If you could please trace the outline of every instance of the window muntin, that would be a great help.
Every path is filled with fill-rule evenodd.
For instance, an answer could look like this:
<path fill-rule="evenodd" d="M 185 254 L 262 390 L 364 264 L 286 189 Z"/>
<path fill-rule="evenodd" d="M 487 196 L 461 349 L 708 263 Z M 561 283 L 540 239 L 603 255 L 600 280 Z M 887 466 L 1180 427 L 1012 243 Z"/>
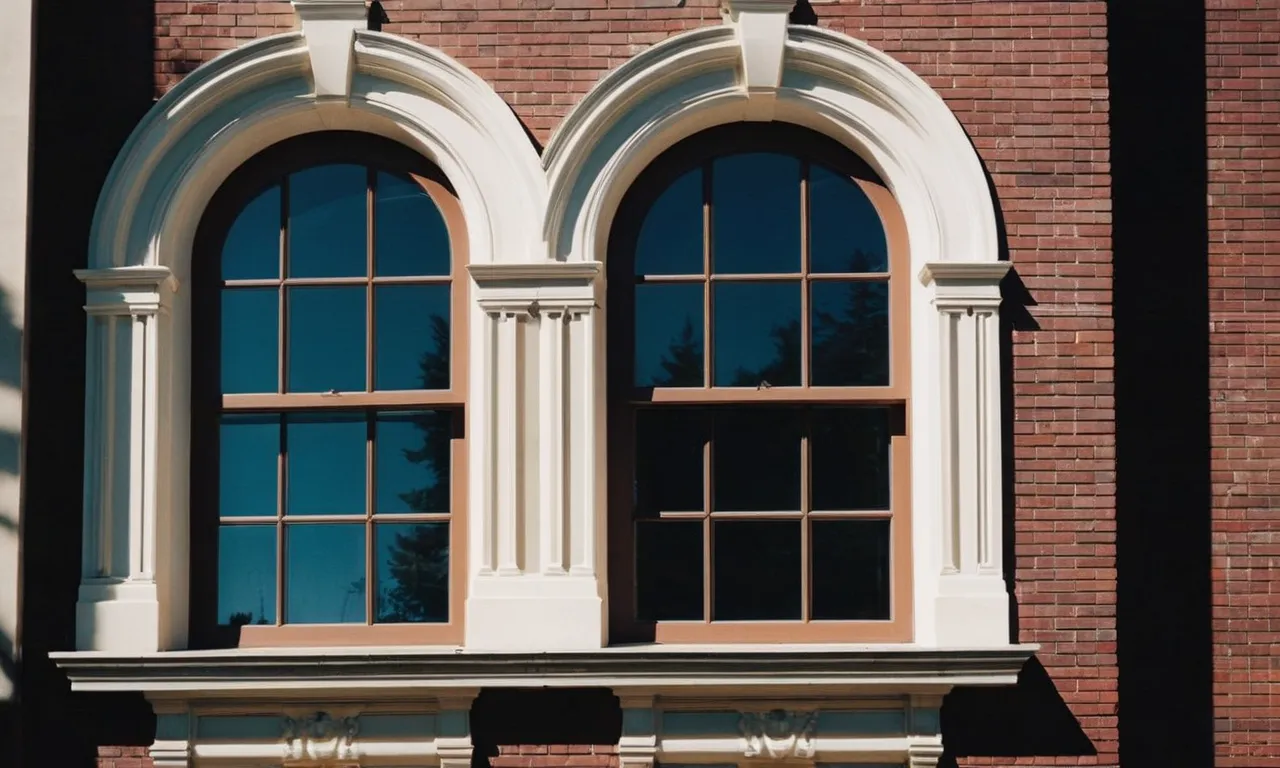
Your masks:
<path fill-rule="evenodd" d="M 196 422 L 196 437 L 219 446 L 209 468 L 193 474 L 193 504 L 205 493 L 218 499 L 201 530 L 218 542 L 201 578 L 192 579 L 202 641 L 247 645 L 385 642 L 455 642 L 460 639 L 462 581 L 456 560 L 465 547 L 463 410 L 466 372 L 464 338 L 465 280 L 459 278 L 466 246 L 457 201 L 440 173 L 411 152 L 379 140 L 348 136 L 295 139 L 252 160 L 212 203 L 201 231 L 216 267 L 204 267 L 212 289 L 206 292 L 203 342 L 213 342 L 220 374 L 198 384 L 193 398 L 211 406 Z"/>
<path fill-rule="evenodd" d="M 670 642 L 896 640 L 910 639 L 907 286 L 905 229 L 891 194 L 862 161 L 824 138 L 790 127 L 733 127 L 708 131 L 673 148 L 644 172 L 620 207 L 610 242 L 610 284 L 611 584 L 611 638 Z"/>

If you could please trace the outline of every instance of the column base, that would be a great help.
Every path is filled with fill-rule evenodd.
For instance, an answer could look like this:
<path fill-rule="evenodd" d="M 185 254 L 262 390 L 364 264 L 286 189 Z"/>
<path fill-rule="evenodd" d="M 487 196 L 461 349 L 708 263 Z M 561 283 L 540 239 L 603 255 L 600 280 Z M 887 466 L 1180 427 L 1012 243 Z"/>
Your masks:
<path fill-rule="evenodd" d="M 76 607 L 76 650 L 101 651 L 125 655 L 151 653 L 167 649 L 162 647 L 160 606 L 155 583 L 82 583 Z"/>
<path fill-rule="evenodd" d="M 940 580 L 940 595 L 935 599 L 937 646 L 953 648 L 974 647 L 1002 647 L 1010 644 L 1009 627 L 1009 599 L 1003 579 L 998 576 L 958 576 L 943 576 Z"/>
<path fill-rule="evenodd" d="M 603 607 L 595 577 L 522 575 L 518 576 L 484 576 L 473 579 L 467 604 L 465 642 L 467 650 L 524 652 L 594 650 L 604 646 Z"/>

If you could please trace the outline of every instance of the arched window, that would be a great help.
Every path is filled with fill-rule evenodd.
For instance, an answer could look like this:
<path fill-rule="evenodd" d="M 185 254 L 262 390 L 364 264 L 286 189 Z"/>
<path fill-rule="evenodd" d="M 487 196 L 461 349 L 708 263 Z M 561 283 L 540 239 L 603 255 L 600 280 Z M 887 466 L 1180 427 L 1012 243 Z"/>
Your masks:
<path fill-rule="evenodd" d="M 330 133 L 295 138 L 267 150 L 238 170 L 213 199 L 200 226 L 193 309 L 192 620 L 195 643 L 255 645 L 438 642 L 461 640 L 462 581 L 457 565 L 464 537 L 465 278 L 465 239 L 460 208 L 447 179 L 425 159 L 393 142 L 363 135 Z"/>
<path fill-rule="evenodd" d="M 706 131 L 671 148 L 642 174 L 623 201 L 611 233 L 608 259 L 609 323 L 611 640 L 617 641 L 714 642 L 898 641 L 911 639 L 909 462 L 909 278 L 905 226 L 891 193 L 864 161 L 826 137 L 793 126 L 742 124 Z"/>

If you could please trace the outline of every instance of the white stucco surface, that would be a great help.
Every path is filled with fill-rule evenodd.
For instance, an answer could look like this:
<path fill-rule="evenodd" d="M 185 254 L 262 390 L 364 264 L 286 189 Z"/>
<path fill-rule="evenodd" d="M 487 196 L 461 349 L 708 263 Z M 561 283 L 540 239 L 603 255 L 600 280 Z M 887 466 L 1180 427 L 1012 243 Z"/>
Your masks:
<path fill-rule="evenodd" d="M 0 30 L 0 659 L 13 660 L 17 652 L 19 605 L 19 448 L 22 423 L 21 368 L 28 211 L 28 178 L 30 135 L 32 32 L 32 0 L 7 0 Z M 7 661 L 0 669 L 0 702 L 13 695 Z"/>

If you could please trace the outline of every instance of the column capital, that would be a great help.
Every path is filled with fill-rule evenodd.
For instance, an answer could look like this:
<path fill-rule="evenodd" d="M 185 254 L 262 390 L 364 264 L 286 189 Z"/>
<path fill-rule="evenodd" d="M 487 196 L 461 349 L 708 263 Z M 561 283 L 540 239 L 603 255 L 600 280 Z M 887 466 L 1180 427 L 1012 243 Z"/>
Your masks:
<path fill-rule="evenodd" d="M 518 313 L 528 315 L 540 313 L 559 314 L 574 314 L 591 311 L 595 306 L 597 283 L 603 267 L 599 262 L 575 262 L 545 261 L 543 262 L 481 263 L 469 265 L 468 270 L 476 286 L 476 301 L 485 311 L 493 313 Z"/>
<path fill-rule="evenodd" d="M 943 261 L 927 263 L 918 275 L 922 284 L 933 289 L 933 303 L 941 311 L 954 311 L 984 308 L 998 308 L 1001 300 L 1000 283 L 1011 267 L 1010 262 L 988 262 Z"/>
<path fill-rule="evenodd" d="M 178 282 L 169 268 L 160 266 L 130 266 L 76 270 L 74 274 L 86 287 L 86 298 L 85 311 L 90 315 L 136 316 L 141 315 L 152 315 L 167 310 L 172 296 L 178 289 Z"/>

